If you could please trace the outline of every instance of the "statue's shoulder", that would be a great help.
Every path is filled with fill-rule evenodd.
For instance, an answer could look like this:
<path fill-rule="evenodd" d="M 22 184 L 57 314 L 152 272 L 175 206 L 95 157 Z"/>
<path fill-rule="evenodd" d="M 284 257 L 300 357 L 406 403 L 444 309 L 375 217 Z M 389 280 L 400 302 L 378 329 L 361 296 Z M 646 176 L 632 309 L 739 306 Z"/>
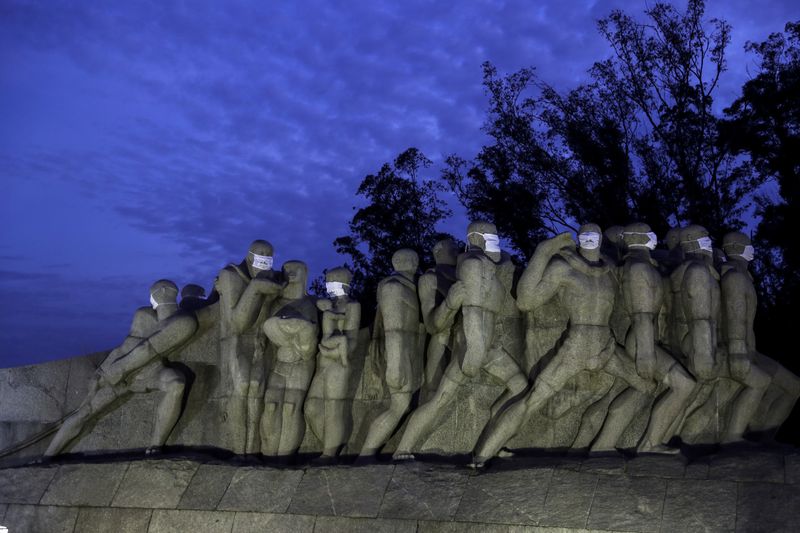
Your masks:
<path fill-rule="evenodd" d="M 135 311 L 130 330 L 130 335 L 143 338 L 149 336 L 157 326 L 158 322 L 156 311 L 151 306 L 145 306 L 139 308 Z"/>

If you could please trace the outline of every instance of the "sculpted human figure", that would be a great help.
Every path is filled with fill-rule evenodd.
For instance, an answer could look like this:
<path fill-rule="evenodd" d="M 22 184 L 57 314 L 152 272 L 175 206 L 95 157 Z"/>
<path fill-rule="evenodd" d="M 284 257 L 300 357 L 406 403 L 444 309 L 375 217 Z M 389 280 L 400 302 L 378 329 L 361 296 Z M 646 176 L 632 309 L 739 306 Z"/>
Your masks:
<path fill-rule="evenodd" d="M 750 238 L 742 232 L 732 232 L 724 235 L 722 246 L 728 261 L 722 267 L 721 281 L 722 317 L 723 342 L 726 346 L 730 363 L 731 372 L 737 374 L 739 381 L 745 378 L 752 364 L 765 371 L 771 378 L 771 383 L 762 400 L 759 415 L 750 421 L 750 430 L 770 434 L 775 432 L 789 415 L 800 394 L 800 378 L 775 361 L 757 351 L 753 326 L 757 304 L 757 295 L 753 280 L 748 268 L 754 253 Z"/>
<path fill-rule="evenodd" d="M 264 412 L 261 421 L 261 453 L 266 456 L 288 456 L 294 454 L 301 444 L 305 431 L 305 421 L 303 417 L 303 405 L 314 371 L 319 328 L 315 298 L 307 294 L 307 267 L 302 261 L 287 261 L 282 268 L 283 278 L 286 284 L 274 306 L 275 313 L 264 322 L 263 330 L 267 338 L 277 349 L 274 363 L 270 369 L 266 387 Z"/>
<path fill-rule="evenodd" d="M 181 290 L 181 297 L 179 305 L 180 309 L 190 311 L 196 310 L 212 303 L 206 299 L 205 290 L 202 286 L 195 284 L 186 284 Z"/>
<path fill-rule="evenodd" d="M 360 453 L 361 457 L 365 459 L 373 457 L 389 438 L 410 406 L 412 394 L 419 385 L 417 376 L 413 375 L 413 358 L 418 357 L 418 337 L 420 329 L 418 300 L 415 279 L 419 264 L 418 254 L 411 249 L 400 249 L 392 256 L 392 264 L 395 272 L 381 281 L 377 289 L 378 316 L 375 323 L 380 322 L 384 335 L 384 349 L 386 364 L 385 378 L 390 394 L 390 406 L 373 421 L 369 429 Z"/>
<path fill-rule="evenodd" d="M 178 290 L 176 285 L 168 280 L 159 280 L 150 287 L 150 307 L 139 308 L 135 313 L 129 334 L 120 346 L 112 350 L 96 371 L 90 384 L 88 395 L 78 409 L 65 420 L 45 451 L 44 457 L 56 456 L 75 438 L 80 434 L 86 424 L 98 417 L 114 401 L 125 394 L 161 391 L 163 396 L 156 410 L 151 439 L 146 454 L 152 454 L 163 446 L 179 417 L 185 384 L 185 377 L 178 370 L 165 366 L 163 359 L 168 353 L 188 340 L 197 330 L 197 321 L 191 312 L 179 310 L 177 300 Z"/>
<path fill-rule="evenodd" d="M 557 295 L 570 318 L 566 337 L 553 358 L 535 378 L 532 388 L 526 395 L 503 410 L 484 429 L 475 448 L 473 466 L 481 467 L 492 457 L 515 435 L 524 422 L 573 377 L 583 370 L 603 370 L 623 380 L 643 393 L 650 393 L 654 388 L 653 384 L 637 375 L 633 364 L 618 349 L 609 325 L 617 291 L 617 282 L 612 269 L 600 255 L 602 235 L 597 224 L 584 224 L 579 231 L 578 238 L 580 245 L 578 254 L 573 251 L 574 244 L 568 234 L 562 234 L 539 245 L 519 282 L 517 290 L 517 303 L 521 310 L 531 312 Z"/>
<path fill-rule="evenodd" d="M 226 408 L 228 430 L 233 438 L 232 449 L 236 454 L 257 453 L 260 445 L 259 425 L 264 399 L 264 362 L 266 341 L 261 330 L 263 324 L 270 315 L 270 306 L 283 288 L 279 274 L 272 270 L 273 246 L 265 240 L 256 240 L 251 244 L 246 258 L 238 265 L 230 264 L 220 271 L 214 286 L 220 297 L 220 360 L 225 390 L 230 394 Z"/>
<path fill-rule="evenodd" d="M 455 352 L 433 397 L 414 411 L 394 455 L 394 459 L 413 459 L 413 451 L 420 441 L 429 434 L 450 403 L 454 400 L 460 387 L 483 370 L 500 383 L 505 384 L 505 390 L 492 407 L 492 415 L 512 397 L 522 392 L 527 387 L 527 380 L 514 359 L 503 346 L 503 339 L 497 330 L 497 324 L 505 318 L 503 313 L 508 291 L 498 276 L 498 268 L 507 261 L 513 271 L 510 259 L 501 253 L 495 224 L 477 220 L 468 226 L 468 250 L 459 256 L 456 274 L 458 280 L 450 287 L 442 309 L 450 321 L 450 316 L 460 310 L 461 316 L 459 336 L 463 339 L 457 343 Z"/>
<path fill-rule="evenodd" d="M 449 359 L 449 354 L 452 349 L 452 333 L 454 313 L 444 304 L 449 290 L 456 281 L 456 266 L 458 251 L 456 243 L 451 239 L 443 239 L 434 245 L 433 254 L 436 265 L 418 279 L 418 291 L 423 322 L 430 338 L 427 346 L 424 379 L 424 391 L 433 393 L 437 388 Z"/>
<path fill-rule="evenodd" d="M 335 458 L 339 453 L 346 442 L 348 422 L 345 411 L 352 368 L 352 358 L 357 346 L 361 315 L 361 304 L 349 296 L 352 274 L 345 266 L 328 270 L 325 275 L 326 292 L 330 298 L 317 300 L 317 307 L 322 313 L 322 337 L 318 345 L 317 367 L 306 402 L 305 417 L 312 431 L 323 444 L 323 461 Z"/>
<path fill-rule="evenodd" d="M 677 449 L 667 447 L 666 443 L 673 436 L 669 432 L 670 426 L 686 406 L 696 382 L 675 359 L 657 345 L 658 334 L 656 320 L 664 302 L 664 287 L 661 276 L 650 253 L 656 247 L 657 237 L 645 223 L 635 223 L 623 228 L 622 237 L 627 251 L 622 269 L 621 282 L 621 301 L 618 305 L 625 315 L 627 331 L 622 331 L 619 340 L 624 343 L 626 355 L 635 363 L 636 370 L 640 377 L 646 380 L 655 380 L 667 389 L 658 399 L 653 406 L 649 425 L 638 447 L 638 452 L 653 453 L 677 452 Z M 641 409 L 649 404 L 648 397 L 635 389 L 629 388 L 621 393 L 612 403 L 602 430 L 591 447 L 593 451 L 613 450 L 621 434 Z"/>
<path fill-rule="evenodd" d="M 672 285 L 678 288 L 673 306 L 674 336 L 674 346 L 679 347 L 692 374 L 709 390 L 717 377 L 727 377 L 742 384 L 743 388 L 734 400 L 730 419 L 723 429 L 720 441 L 724 443 L 740 441 L 770 381 L 769 377 L 764 371 L 750 363 L 749 356 L 734 343 L 734 352 L 721 361 L 717 361 L 718 341 L 717 336 L 721 311 L 719 275 L 712 265 L 713 253 L 712 243 L 706 229 L 697 225 L 690 225 L 681 230 L 681 246 L 685 260 L 671 275 Z"/>

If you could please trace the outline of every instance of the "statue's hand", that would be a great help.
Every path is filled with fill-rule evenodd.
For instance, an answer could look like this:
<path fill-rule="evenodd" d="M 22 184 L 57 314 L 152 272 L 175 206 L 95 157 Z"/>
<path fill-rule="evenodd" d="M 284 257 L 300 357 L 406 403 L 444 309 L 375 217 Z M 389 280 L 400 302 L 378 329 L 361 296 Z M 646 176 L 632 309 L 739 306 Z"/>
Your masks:
<path fill-rule="evenodd" d="M 746 379 L 750 372 L 751 366 L 751 361 L 749 357 L 746 353 L 732 353 L 729 357 L 729 363 L 731 375 L 734 378 L 742 381 Z"/>
<path fill-rule="evenodd" d="M 453 311 L 461 306 L 466 295 L 466 285 L 461 281 L 456 281 L 449 289 L 445 302 L 446 306 Z"/>
<path fill-rule="evenodd" d="M 552 255 L 562 249 L 567 248 L 574 249 L 576 246 L 571 234 L 569 232 L 565 232 L 559 234 L 552 238 L 539 243 L 536 249 L 536 253 L 543 253 L 548 255 Z"/>
<path fill-rule="evenodd" d="M 250 283 L 255 285 L 259 293 L 266 294 L 275 294 L 281 291 L 284 286 L 272 280 L 265 277 L 257 276 L 251 280 Z"/>

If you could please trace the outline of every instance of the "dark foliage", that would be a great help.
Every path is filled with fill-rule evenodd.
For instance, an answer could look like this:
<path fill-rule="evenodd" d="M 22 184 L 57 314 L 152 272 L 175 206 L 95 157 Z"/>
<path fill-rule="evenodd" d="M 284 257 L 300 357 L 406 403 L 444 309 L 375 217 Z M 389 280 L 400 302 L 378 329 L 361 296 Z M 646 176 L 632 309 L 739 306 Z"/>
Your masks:
<path fill-rule="evenodd" d="M 757 254 L 756 264 L 760 285 L 760 304 L 757 335 L 761 349 L 767 353 L 786 353 L 785 364 L 800 372 L 800 365 L 787 356 L 792 343 L 786 342 L 787 333 L 793 329 L 800 299 L 800 241 L 795 233 L 800 226 L 800 22 L 786 24 L 785 33 L 775 33 L 762 43 L 748 43 L 747 48 L 757 59 L 757 74 L 743 85 L 741 95 L 725 112 L 729 120 L 725 125 L 726 140 L 735 152 L 746 156 L 759 174 L 772 180 L 766 188 L 768 192 L 758 198 L 756 214 L 762 218 L 753 239 Z"/>
<path fill-rule="evenodd" d="M 532 67 L 501 77 L 490 63 L 484 64 L 484 85 L 490 101 L 485 130 L 493 140 L 470 161 L 452 155 L 442 177 L 455 189 L 470 215 L 495 220 L 501 233 L 525 256 L 529 256 L 538 241 L 550 234 L 591 220 L 605 227 L 637 220 L 647 221 L 661 236 L 673 225 L 692 222 L 706 225 L 715 237 L 742 226 L 742 215 L 759 181 L 747 162 L 735 157 L 721 140 L 719 119 L 713 112 L 713 95 L 725 66 L 725 49 L 729 41 L 730 26 L 722 20 L 704 21 L 704 2 L 691 0 L 683 14 L 669 4 L 657 3 L 646 11 L 646 20 L 640 23 L 619 10 L 598 22 L 599 29 L 614 51 L 609 59 L 595 63 L 590 70 L 590 82 L 562 93 L 539 78 Z"/>
<path fill-rule="evenodd" d="M 436 231 L 436 224 L 453 214 L 436 195 L 445 188 L 440 181 L 421 177 L 420 173 L 431 166 L 431 161 L 416 148 L 409 148 L 397 156 L 392 164 L 385 163 L 377 173 L 365 176 L 356 193 L 368 201 L 366 206 L 358 209 L 349 223 L 350 235 L 340 237 L 333 241 L 338 253 L 349 256 L 354 275 L 353 284 L 354 293 L 362 302 L 362 317 L 368 322 L 374 313 L 376 288 L 379 281 L 392 272 L 391 258 L 394 252 L 401 248 L 411 248 L 419 254 L 421 266 L 433 264 L 431 252 L 436 241 L 447 236 Z"/>

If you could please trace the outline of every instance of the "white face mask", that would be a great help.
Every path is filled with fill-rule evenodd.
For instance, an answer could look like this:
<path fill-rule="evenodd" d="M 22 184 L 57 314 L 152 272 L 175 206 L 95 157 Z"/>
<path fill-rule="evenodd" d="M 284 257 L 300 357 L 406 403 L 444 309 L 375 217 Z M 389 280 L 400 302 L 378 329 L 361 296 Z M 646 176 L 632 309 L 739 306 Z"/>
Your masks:
<path fill-rule="evenodd" d="M 467 238 L 473 234 L 477 234 L 482 236 L 484 240 L 485 244 L 484 250 L 487 252 L 494 252 L 498 253 L 501 252 L 499 235 L 488 233 L 473 232 L 467 233 Z"/>
<path fill-rule="evenodd" d="M 657 245 L 657 237 L 656 233 L 652 232 L 623 232 L 623 235 L 646 235 L 649 239 L 647 243 L 641 244 L 632 244 L 628 245 L 629 248 L 638 247 L 645 247 L 651 250 L 655 249 Z"/>
<path fill-rule="evenodd" d="M 250 252 L 253 257 L 252 268 L 259 270 L 268 270 L 272 268 L 273 264 L 273 257 L 260 255 Z"/>
<path fill-rule="evenodd" d="M 578 235 L 579 244 L 580 248 L 589 250 L 598 248 L 600 245 L 600 241 L 601 237 L 599 233 L 595 232 L 583 232 Z"/>
<path fill-rule="evenodd" d="M 153 295 L 151 293 L 150 298 L 150 303 L 153 309 L 155 310 L 159 305 L 159 304 L 155 299 Z"/>
<path fill-rule="evenodd" d="M 346 292 L 344 288 L 345 284 L 341 282 L 326 282 L 325 284 L 328 295 L 333 297 L 342 296 L 346 295 Z"/>
<path fill-rule="evenodd" d="M 740 255 L 742 258 L 749 262 L 753 260 L 754 256 L 754 247 L 751 245 L 746 245 L 743 251 Z"/>
<path fill-rule="evenodd" d="M 709 237 L 702 237 L 697 240 L 698 244 L 700 248 L 705 251 L 712 252 L 713 254 L 712 239 Z"/>

